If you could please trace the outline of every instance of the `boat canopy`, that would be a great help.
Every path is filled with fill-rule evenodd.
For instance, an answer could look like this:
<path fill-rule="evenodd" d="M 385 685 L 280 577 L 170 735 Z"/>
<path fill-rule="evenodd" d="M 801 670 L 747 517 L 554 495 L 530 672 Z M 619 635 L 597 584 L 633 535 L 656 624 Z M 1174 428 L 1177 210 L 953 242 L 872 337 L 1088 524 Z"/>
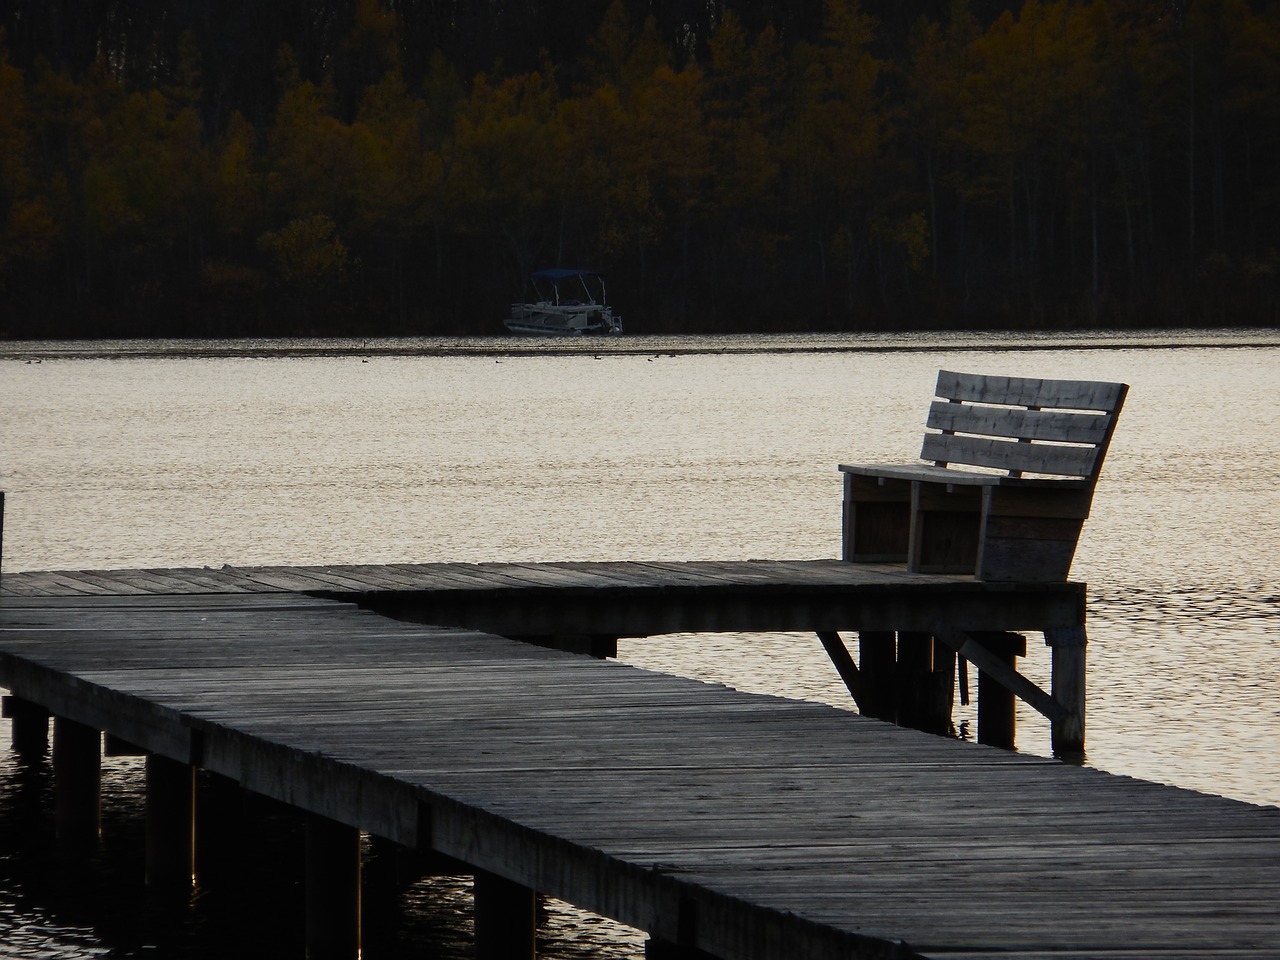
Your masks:
<path fill-rule="evenodd" d="M 574 277 L 598 277 L 603 276 L 598 271 L 585 269 L 565 268 L 554 268 L 534 271 L 530 276 L 534 279 L 540 279 L 555 282 Z"/>

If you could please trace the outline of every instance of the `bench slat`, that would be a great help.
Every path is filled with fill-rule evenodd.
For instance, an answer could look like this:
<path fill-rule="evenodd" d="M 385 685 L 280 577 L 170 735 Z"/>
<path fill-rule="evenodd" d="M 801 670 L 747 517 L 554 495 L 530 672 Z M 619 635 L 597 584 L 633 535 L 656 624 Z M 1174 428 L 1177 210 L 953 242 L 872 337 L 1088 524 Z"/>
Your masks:
<path fill-rule="evenodd" d="M 1077 491 L 1089 491 L 1092 482 L 1087 478 L 1073 475 L 1027 478 L 1011 477 L 1003 473 L 985 473 L 972 470 L 939 467 L 922 463 L 898 464 L 838 464 L 839 471 L 862 477 L 910 482 L 917 480 L 925 483 L 964 486 L 1015 488 L 1034 488 Z"/>
<path fill-rule="evenodd" d="M 1126 384 L 1097 381 L 1049 380 L 967 374 L 944 370 L 939 372 L 935 396 L 950 400 L 1054 409 L 1092 410 L 1109 412 L 1116 411 L 1123 402 L 1127 389 Z"/>
<path fill-rule="evenodd" d="M 1112 419 L 1109 414 L 1071 413 L 1056 411 L 1041 411 L 975 406 L 936 400 L 930 407 L 927 426 L 939 430 L 1020 439 L 1068 443 L 1097 444 L 1106 440 Z"/>
<path fill-rule="evenodd" d="M 956 463 L 1018 472 L 1078 477 L 1092 477 L 1099 450 L 1095 447 L 1075 447 L 1036 443 L 1021 443 L 1014 441 L 945 434 L 926 434 L 920 455 L 922 459 L 946 463 Z"/>

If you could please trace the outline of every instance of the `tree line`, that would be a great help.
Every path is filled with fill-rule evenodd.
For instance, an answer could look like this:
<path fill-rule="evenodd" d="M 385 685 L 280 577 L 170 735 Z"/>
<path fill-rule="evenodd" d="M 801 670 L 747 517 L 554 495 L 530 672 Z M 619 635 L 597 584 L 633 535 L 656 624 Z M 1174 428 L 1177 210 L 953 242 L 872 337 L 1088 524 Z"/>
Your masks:
<path fill-rule="evenodd" d="M 613 302 L 633 332 L 715 332 L 956 327 L 1055 328 L 1276 323 L 1280 243 L 1280 4 L 1224 0 L 923 0 L 754 0 L 531 0 L 490 4 L 473 0 L 167 0 L 0 0 L 0 337 L 491 334 L 538 266 L 587 266 L 607 273 Z"/>

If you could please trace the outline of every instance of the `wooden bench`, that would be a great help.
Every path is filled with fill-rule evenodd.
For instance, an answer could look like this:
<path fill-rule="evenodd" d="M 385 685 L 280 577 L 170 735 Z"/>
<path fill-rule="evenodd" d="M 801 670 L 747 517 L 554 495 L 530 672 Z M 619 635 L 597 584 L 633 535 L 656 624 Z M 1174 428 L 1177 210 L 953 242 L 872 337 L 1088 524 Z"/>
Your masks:
<path fill-rule="evenodd" d="M 843 558 L 850 561 L 905 561 L 912 572 L 969 573 L 984 581 L 1055 581 L 1067 579 L 1082 525 L 1090 511 L 1095 485 L 1129 386 L 1121 383 L 1013 378 L 958 373 L 942 370 L 932 404 L 920 456 L 923 463 L 897 465 L 839 465 L 844 475 Z"/>

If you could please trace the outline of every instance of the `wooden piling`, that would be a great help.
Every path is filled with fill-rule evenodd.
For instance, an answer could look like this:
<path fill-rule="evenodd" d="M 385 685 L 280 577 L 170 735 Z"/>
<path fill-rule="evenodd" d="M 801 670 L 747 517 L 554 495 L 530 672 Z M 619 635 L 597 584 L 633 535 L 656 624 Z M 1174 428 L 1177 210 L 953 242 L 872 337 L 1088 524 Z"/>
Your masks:
<path fill-rule="evenodd" d="M 194 859 L 195 770 L 191 766 L 156 754 L 148 754 L 146 761 L 146 787 L 145 879 L 149 889 L 170 892 L 189 892 L 193 881 Z"/>
<path fill-rule="evenodd" d="M 925 707 L 926 713 L 924 730 L 941 735 L 950 735 L 954 732 L 953 715 L 956 688 L 957 658 L 955 651 L 946 645 L 933 640 L 933 664 L 926 696 Z"/>
<path fill-rule="evenodd" d="M 863 694 L 866 701 L 865 709 L 861 711 L 864 715 L 892 722 L 896 719 L 896 706 L 894 694 L 894 675 L 896 667 L 896 640 L 894 632 L 874 631 L 861 631 L 859 635 L 859 669 L 862 676 Z"/>
<path fill-rule="evenodd" d="M 1083 627 L 1045 631 L 1045 642 L 1051 649 L 1051 696 L 1069 710 L 1069 716 L 1052 724 L 1052 745 L 1055 755 L 1070 759 L 1077 759 L 1083 756 L 1085 745 L 1086 667 L 1087 636 Z"/>
<path fill-rule="evenodd" d="M 243 790 L 235 780 L 207 771 L 196 771 L 195 825 L 193 851 L 196 882 L 202 888 L 210 888 L 234 880 L 237 871 L 244 869 L 244 833 L 247 828 Z"/>
<path fill-rule="evenodd" d="M 533 960 L 536 956 L 536 892 L 518 883 L 484 871 L 476 871 L 474 881 L 474 915 L 476 960 Z"/>
<path fill-rule="evenodd" d="M 39 758 L 47 753 L 49 745 L 49 711 L 42 706 L 16 696 L 4 696 L 1 709 L 4 717 L 11 721 L 11 742 L 13 750 L 21 757 L 28 760 Z"/>
<path fill-rule="evenodd" d="M 97 843 L 100 833 L 101 737 L 100 731 L 58 715 L 53 722 L 53 761 L 55 784 L 55 812 L 56 834 L 59 843 L 72 848 L 88 847 Z"/>
<path fill-rule="evenodd" d="M 360 863 L 360 830 L 312 813 L 307 819 L 305 833 L 305 921 L 306 957 L 310 960 L 357 960 L 360 949 L 361 880 Z"/>
<path fill-rule="evenodd" d="M 897 721 L 900 725 L 915 729 L 927 729 L 929 725 L 927 701 L 932 683 L 933 659 L 933 641 L 930 634 L 904 631 L 897 635 L 897 662 L 894 678 L 894 690 L 896 705 Z"/>
<path fill-rule="evenodd" d="M 977 741 L 981 743 L 1008 749 L 1014 749 L 1016 738 L 1016 697 L 1014 692 L 980 667 L 978 679 Z M 1016 669 L 1016 657 L 1026 655 L 1025 636 L 1009 633 L 974 633 L 972 638 L 1010 670 Z"/>

